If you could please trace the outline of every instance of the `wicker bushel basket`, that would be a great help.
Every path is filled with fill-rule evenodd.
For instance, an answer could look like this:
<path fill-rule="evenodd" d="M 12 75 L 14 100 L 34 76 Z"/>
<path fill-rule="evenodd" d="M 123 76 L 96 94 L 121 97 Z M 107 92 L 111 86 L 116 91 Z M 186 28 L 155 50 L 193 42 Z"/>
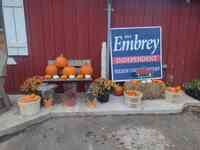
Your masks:
<path fill-rule="evenodd" d="M 174 102 L 174 99 L 177 98 L 177 97 L 182 95 L 182 91 L 176 93 L 172 92 L 166 90 L 165 93 L 165 98 L 167 101 Z"/>
<path fill-rule="evenodd" d="M 20 100 L 17 102 L 19 107 L 20 113 L 21 115 L 26 116 L 31 116 L 36 114 L 40 111 L 40 107 L 41 97 L 38 96 L 38 100 L 36 101 L 29 102 L 25 103 L 20 101 Z"/>
<path fill-rule="evenodd" d="M 137 94 L 137 96 L 130 96 L 126 94 L 128 93 L 124 92 L 124 98 L 125 104 L 129 107 L 135 108 L 141 106 L 143 94 L 141 92 L 137 91 L 135 91 Z"/>

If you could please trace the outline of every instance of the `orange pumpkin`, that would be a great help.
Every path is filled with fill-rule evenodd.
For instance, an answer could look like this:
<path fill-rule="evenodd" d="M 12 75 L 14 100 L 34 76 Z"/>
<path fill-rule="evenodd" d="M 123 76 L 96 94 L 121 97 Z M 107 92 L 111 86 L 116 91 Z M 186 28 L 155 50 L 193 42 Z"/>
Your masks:
<path fill-rule="evenodd" d="M 126 92 L 128 96 L 137 96 L 137 93 L 133 90 L 127 90 L 127 92 Z"/>
<path fill-rule="evenodd" d="M 181 91 L 181 87 L 179 86 L 175 86 L 177 87 L 168 87 L 166 90 L 173 93 L 177 93 Z"/>
<path fill-rule="evenodd" d="M 138 84 L 142 81 L 138 80 L 131 80 L 131 82 L 133 85 Z"/>
<path fill-rule="evenodd" d="M 175 87 L 168 87 L 167 89 L 169 92 L 176 93 L 177 91 Z"/>
<path fill-rule="evenodd" d="M 65 67 L 63 70 L 63 75 L 67 75 L 68 76 L 72 75 L 76 75 L 76 68 L 71 66 L 67 66 L 69 67 Z"/>
<path fill-rule="evenodd" d="M 20 102 L 24 103 L 33 102 L 39 100 L 39 96 L 35 95 L 36 94 L 32 94 L 30 95 L 26 95 L 22 97 L 21 96 Z"/>
<path fill-rule="evenodd" d="M 63 68 L 68 65 L 68 61 L 62 54 L 56 58 L 55 63 L 58 68 Z"/>
<path fill-rule="evenodd" d="M 161 80 L 153 80 L 154 83 L 158 84 L 162 84 L 165 83 Z"/>
<path fill-rule="evenodd" d="M 123 87 L 118 85 L 114 87 L 114 94 L 117 96 L 122 96 L 123 94 Z"/>
<path fill-rule="evenodd" d="M 176 86 L 176 90 L 179 91 L 181 91 L 181 86 Z"/>
<path fill-rule="evenodd" d="M 53 64 L 50 64 L 46 67 L 45 71 L 46 75 L 50 75 L 51 76 L 56 75 L 58 71 L 57 67 Z"/>
<path fill-rule="evenodd" d="M 80 69 L 80 74 L 83 75 L 92 75 L 93 73 L 93 69 L 91 65 L 92 64 L 87 64 L 83 65 Z"/>

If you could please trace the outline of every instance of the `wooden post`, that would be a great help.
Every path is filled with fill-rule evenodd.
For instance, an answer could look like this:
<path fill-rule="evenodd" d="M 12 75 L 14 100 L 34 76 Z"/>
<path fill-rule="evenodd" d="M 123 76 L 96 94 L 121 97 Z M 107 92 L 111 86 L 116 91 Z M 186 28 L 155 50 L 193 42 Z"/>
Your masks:
<path fill-rule="evenodd" d="M 187 3 L 191 3 L 191 0 L 186 0 Z"/>
<path fill-rule="evenodd" d="M 112 5 L 112 0 L 107 0 L 107 42 L 106 57 L 106 78 L 109 79 L 110 79 L 110 74 L 111 76 L 110 69 L 110 60 L 109 62 L 110 58 L 110 31 L 112 24 L 112 10 L 113 12 Z"/>

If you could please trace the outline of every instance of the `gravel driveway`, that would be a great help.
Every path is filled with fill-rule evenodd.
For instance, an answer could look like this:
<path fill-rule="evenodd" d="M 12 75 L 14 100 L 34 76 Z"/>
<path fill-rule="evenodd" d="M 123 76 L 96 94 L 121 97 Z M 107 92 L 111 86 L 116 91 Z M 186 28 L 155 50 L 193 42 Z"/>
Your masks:
<path fill-rule="evenodd" d="M 0 139 L 0 150 L 119 150 L 189 150 L 200 150 L 200 115 L 188 112 L 177 115 L 144 115 L 122 116 L 89 117 L 81 117 L 59 118 L 48 120 L 38 125 L 32 126 L 24 131 L 12 136 Z"/>

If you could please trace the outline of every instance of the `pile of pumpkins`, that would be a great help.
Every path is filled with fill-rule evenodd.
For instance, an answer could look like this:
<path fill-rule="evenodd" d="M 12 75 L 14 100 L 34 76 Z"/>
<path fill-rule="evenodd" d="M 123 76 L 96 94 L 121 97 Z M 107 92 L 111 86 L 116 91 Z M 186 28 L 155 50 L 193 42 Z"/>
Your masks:
<path fill-rule="evenodd" d="M 65 57 L 62 54 L 55 59 L 55 63 L 51 64 L 48 64 L 45 70 L 45 78 L 46 80 L 53 79 L 62 79 L 60 80 L 75 79 L 80 80 L 86 78 L 91 78 L 93 73 L 93 69 L 91 65 L 92 64 L 84 64 L 84 65 L 80 67 L 80 71 L 78 72 L 77 68 L 74 67 L 69 65 L 67 58 Z"/>

